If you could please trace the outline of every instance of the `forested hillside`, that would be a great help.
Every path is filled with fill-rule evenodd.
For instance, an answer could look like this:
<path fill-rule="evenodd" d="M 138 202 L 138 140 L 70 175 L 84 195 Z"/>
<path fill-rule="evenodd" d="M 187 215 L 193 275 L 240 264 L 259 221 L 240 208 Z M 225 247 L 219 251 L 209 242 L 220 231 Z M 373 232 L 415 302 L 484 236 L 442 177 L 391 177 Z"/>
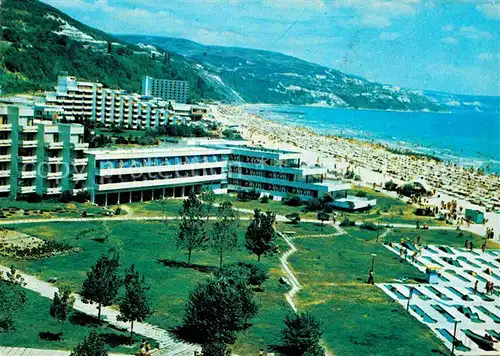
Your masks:
<path fill-rule="evenodd" d="M 124 44 L 118 39 L 110 35 L 82 24 L 54 8 L 36 0 L 3 0 L 0 9 L 0 16 L 2 27 L 0 46 L 0 83 L 4 94 L 51 89 L 55 85 L 58 74 L 63 71 L 82 79 L 101 82 L 106 86 L 119 88 L 134 92 L 140 91 L 142 76 L 147 74 L 155 77 L 187 80 L 190 84 L 191 100 L 210 99 L 219 99 L 223 97 L 218 93 L 197 74 L 194 63 L 178 55 L 166 53 L 153 47 Z"/>

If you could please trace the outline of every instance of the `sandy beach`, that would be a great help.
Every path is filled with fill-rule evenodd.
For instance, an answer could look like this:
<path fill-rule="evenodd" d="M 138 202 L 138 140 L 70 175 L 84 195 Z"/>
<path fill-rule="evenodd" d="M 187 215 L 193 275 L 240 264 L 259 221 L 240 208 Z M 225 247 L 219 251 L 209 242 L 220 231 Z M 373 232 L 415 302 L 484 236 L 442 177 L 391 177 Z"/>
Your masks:
<path fill-rule="evenodd" d="M 456 199 L 458 207 L 478 209 L 485 212 L 486 224 L 474 226 L 474 231 L 484 236 L 487 227 L 494 229 L 494 240 L 500 240 L 500 179 L 498 175 L 486 175 L 445 162 L 440 162 L 429 158 L 391 152 L 380 144 L 353 139 L 321 135 L 304 128 L 282 125 L 246 111 L 246 106 L 221 105 L 212 107 L 215 118 L 225 124 L 239 125 L 243 137 L 257 145 L 273 148 L 299 150 L 305 153 L 309 164 L 319 164 L 326 167 L 330 175 L 341 178 L 349 170 L 358 175 L 360 180 L 354 183 L 371 186 L 375 184 L 379 187 L 390 179 L 399 184 L 411 181 L 420 182 L 429 189 L 436 190 L 436 194 L 429 199 L 429 203 L 440 206 L 441 201 L 448 202 Z"/>

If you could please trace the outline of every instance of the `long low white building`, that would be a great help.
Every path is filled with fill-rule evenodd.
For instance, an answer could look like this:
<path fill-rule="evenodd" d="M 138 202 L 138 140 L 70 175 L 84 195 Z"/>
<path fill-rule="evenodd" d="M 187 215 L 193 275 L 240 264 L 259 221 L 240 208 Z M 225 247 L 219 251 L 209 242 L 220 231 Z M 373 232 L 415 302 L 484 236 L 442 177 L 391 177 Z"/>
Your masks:
<path fill-rule="evenodd" d="M 325 180 L 326 169 L 319 167 L 304 167 L 301 163 L 302 154 L 297 152 L 273 150 L 243 145 L 239 142 L 198 140 L 164 148 L 103 149 L 88 150 L 85 153 L 88 158 L 88 177 L 87 188 L 94 203 L 105 205 L 171 197 L 183 197 L 193 190 L 197 193 L 209 188 L 217 193 L 224 193 L 228 191 L 251 190 L 276 196 L 299 195 L 303 200 L 321 196 L 328 193 L 334 197 L 343 196 L 351 184 Z"/>

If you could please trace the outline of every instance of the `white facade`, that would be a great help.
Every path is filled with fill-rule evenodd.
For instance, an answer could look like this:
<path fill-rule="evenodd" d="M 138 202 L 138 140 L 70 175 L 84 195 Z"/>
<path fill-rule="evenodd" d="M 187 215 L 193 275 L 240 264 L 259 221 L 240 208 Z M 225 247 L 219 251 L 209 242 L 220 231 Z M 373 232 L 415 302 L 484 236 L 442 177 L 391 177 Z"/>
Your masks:
<path fill-rule="evenodd" d="M 175 80 L 163 79 L 159 79 L 153 78 L 149 76 L 144 76 L 142 82 L 142 95 L 147 96 L 157 97 L 169 101 L 174 101 L 178 103 L 185 103 L 188 101 L 189 91 L 189 84 L 187 81 Z"/>

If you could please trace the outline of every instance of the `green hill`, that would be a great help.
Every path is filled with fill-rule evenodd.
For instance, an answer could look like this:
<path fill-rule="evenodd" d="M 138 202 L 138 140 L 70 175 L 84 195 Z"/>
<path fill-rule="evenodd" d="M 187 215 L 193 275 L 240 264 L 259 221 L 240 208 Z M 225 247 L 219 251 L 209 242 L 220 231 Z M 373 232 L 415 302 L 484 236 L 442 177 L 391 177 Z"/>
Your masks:
<path fill-rule="evenodd" d="M 133 92 L 139 92 L 142 76 L 147 74 L 155 77 L 187 80 L 190 84 L 191 100 L 208 99 L 223 99 L 222 95 L 200 77 L 194 68 L 195 64 L 178 55 L 165 53 L 166 51 L 124 43 L 120 40 L 106 33 L 82 24 L 58 10 L 37 0 L 3 0 L 0 9 L 2 24 L 0 47 L 0 83 L 4 94 L 51 89 L 55 84 L 59 73 L 63 71 L 82 79 L 101 82 L 106 86 L 124 89 Z"/>

